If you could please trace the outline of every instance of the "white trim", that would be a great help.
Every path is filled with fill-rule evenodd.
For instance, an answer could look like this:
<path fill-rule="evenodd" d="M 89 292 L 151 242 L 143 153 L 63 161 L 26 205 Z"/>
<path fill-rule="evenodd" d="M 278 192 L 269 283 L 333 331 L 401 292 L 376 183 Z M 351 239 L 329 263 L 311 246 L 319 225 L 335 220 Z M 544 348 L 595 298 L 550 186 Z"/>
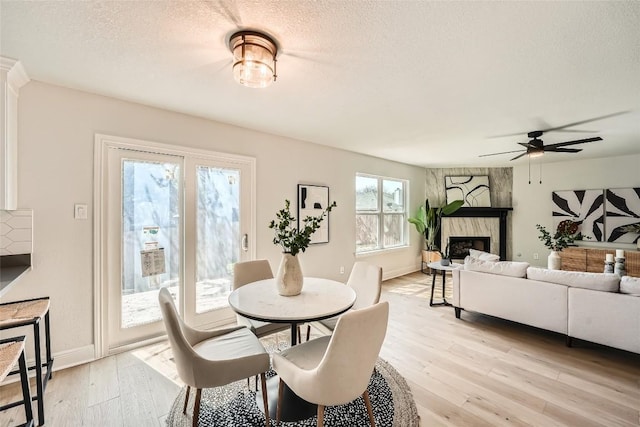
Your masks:
<path fill-rule="evenodd" d="M 25 70 L 21 62 L 17 60 L 2 56 L 0 56 L 0 70 L 7 73 L 7 81 L 11 88 L 17 95 L 19 88 L 20 88 L 30 81 L 30 79 Z"/>
<path fill-rule="evenodd" d="M 255 240 L 257 235 L 256 192 L 256 159 L 252 157 L 206 150 L 190 147 L 186 147 L 130 138 L 101 134 L 95 134 L 94 141 L 94 237 L 94 326 L 95 360 L 124 348 L 128 349 L 147 344 L 156 339 L 138 342 L 109 351 L 108 334 L 105 328 L 107 314 L 104 305 L 107 289 L 105 285 L 106 281 L 104 275 L 104 258 L 106 239 L 105 208 L 102 202 L 106 193 L 105 167 L 107 159 L 107 152 L 109 148 L 116 148 L 178 156 L 182 158 L 187 157 L 205 159 L 211 159 L 248 166 L 252 175 L 250 205 L 252 233 L 249 251 L 251 259 L 255 259 L 256 253 Z"/>
<path fill-rule="evenodd" d="M 103 158 L 106 158 L 105 152 L 107 148 L 106 144 L 102 144 L 101 139 L 96 135 L 94 141 L 94 184 L 93 193 L 94 197 L 93 204 L 93 225 L 93 251 L 94 257 L 93 261 L 94 291 L 94 338 L 95 352 L 94 356 L 96 359 L 103 356 L 106 345 L 106 334 L 102 334 L 103 304 L 103 281 L 102 277 L 103 273 L 103 241 L 104 229 L 102 207 L 103 188 L 104 184 L 103 163 Z"/>
<path fill-rule="evenodd" d="M 183 157 L 186 155 L 191 157 L 222 160 L 234 163 L 250 164 L 255 171 L 256 159 L 253 157 L 219 152 L 177 145 L 168 144 L 137 139 L 113 136 L 102 134 L 95 134 L 96 143 L 105 144 L 109 147 L 126 149 L 149 152 L 154 152 L 159 154 L 172 155 Z"/>
<path fill-rule="evenodd" d="M 402 276 L 415 272 L 420 271 L 420 268 L 416 268 L 415 264 L 410 266 L 408 266 L 391 270 L 383 270 L 383 281 Z"/>
<path fill-rule="evenodd" d="M 397 246 L 389 248 L 379 249 L 361 252 L 355 252 L 354 254 L 355 258 L 363 258 L 382 255 L 389 253 L 401 251 L 411 249 L 410 245 L 405 245 L 401 246 Z"/>
<path fill-rule="evenodd" d="M 95 360 L 94 353 L 95 355 L 94 345 L 89 345 L 77 348 L 53 354 L 54 362 L 52 371 L 55 372 L 75 366 L 91 362 Z M 1 386 L 19 381 L 20 379 L 19 375 L 11 375 L 6 378 L 0 385 Z M 31 359 L 27 359 L 27 364 L 32 367 L 35 363 L 35 360 Z M 29 376 L 35 376 L 35 370 L 29 370 Z"/>

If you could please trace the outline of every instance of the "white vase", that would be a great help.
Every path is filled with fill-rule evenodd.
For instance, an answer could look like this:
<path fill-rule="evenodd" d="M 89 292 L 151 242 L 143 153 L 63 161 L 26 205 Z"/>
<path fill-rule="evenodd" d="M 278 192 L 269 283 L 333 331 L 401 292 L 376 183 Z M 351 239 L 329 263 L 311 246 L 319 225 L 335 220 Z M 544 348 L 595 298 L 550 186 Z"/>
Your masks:
<path fill-rule="evenodd" d="M 559 251 L 551 251 L 551 252 L 548 257 L 548 269 L 553 270 L 561 270 L 562 260 L 558 252 Z"/>
<path fill-rule="evenodd" d="M 277 272 L 276 279 L 277 288 L 280 295 L 287 296 L 294 296 L 301 293 L 303 285 L 303 277 L 298 258 L 288 253 L 283 253 L 282 259 Z"/>

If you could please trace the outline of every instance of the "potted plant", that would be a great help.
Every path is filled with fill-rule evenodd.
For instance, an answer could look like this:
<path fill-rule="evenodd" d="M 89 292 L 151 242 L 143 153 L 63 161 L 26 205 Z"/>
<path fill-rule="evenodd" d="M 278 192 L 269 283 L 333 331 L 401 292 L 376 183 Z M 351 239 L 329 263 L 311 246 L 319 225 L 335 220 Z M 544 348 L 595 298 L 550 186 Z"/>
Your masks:
<path fill-rule="evenodd" d="M 557 270 L 561 269 L 561 259 L 559 253 L 565 248 L 574 243 L 577 239 L 588 238 L 581 235 L 578 230 L 579 228 L 580 222 L 569 220 L 564 220 L 559 223 L 553 236 L 545 228 L 539 224 L 536 224 L 536 227 L 540 232 L 539 238 L 543 243 L 551 252 L 548 258 L 548 269 Z"/>
<path fill-rule="evenodd" d="M 301 292 L 303 283 L 303 278 L 299 262 L 297 255 L 301 252 L 305 252 L 311 241 L 312 234 L 319 228 L 321 223 L 331 210 L 338 205 L 335 201 L 328 206 L 321 214 L 315 217 L 308 216 L 302 220 L 302 225 L 299 230 L 296 226 L 296 218 L 291 215 L 290 210 L 290 201 L 285 199 L 285 207 L 276 213 L 276 220 L 272 220 L 269 225 L 269 228 L 274 230 L 275 234 L 273 239 L 273 243 L 282 247 L 283 255 L 276 277 L 276 281 L 280 295 L 290 296 L 297 295 Z"/>
<path fill-rule="evenodd" d="M 442 216 L 451 214 L 458 210 L 464 204 L 464 200 L 456 200 L 448 204 L 437 207 L 431 207 L 427 198 L 424 206 L 420 206 L 414 217 L 407 218 L 409 222 L 415 225 L 417 231 L 425 237 L 426 244 L 427 260 L 423 254 L 423 260 L 426 262 L 436 261 L 433 254 L 438 258 L 440 255 L 439 249 L 435 242 L 436 237 L 440 229 Z"/>
<path fill-rule="evenodd" d="M 442 258 L 440 262 L 441 262 L 441 265 L 445 266 L 449 266 L 451 262 L 450 254 L 449 250 L 449 246 L 448 244 L 443 252 L 440 252 Z"/>

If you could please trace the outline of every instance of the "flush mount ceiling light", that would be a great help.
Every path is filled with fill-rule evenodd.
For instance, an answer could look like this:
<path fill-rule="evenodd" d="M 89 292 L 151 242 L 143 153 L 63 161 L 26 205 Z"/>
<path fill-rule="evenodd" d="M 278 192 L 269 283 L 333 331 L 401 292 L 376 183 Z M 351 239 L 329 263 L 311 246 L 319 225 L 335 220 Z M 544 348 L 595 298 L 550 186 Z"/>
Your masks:
<path fill-rule="evenodd" d="M 277 46 L 274 40 L 270 37 L 264 34 L 253 31 L 240 31 L 235 33 L 230 37 L 229 46 L 234 56 L 233 65 L 233 71 L 234 79 L 242 85 L 254 88 L 263 88 L 268 86 L 277 79 L 276 64 Z"/>

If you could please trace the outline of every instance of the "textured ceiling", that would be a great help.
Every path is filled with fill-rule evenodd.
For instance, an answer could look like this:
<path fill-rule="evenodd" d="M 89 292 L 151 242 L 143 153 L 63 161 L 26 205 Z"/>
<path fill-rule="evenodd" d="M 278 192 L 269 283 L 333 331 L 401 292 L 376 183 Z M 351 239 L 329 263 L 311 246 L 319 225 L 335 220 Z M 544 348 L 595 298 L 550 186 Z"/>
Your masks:
<path fill-rule="evenodd" d="M 549 132 L 542 137 L 546 144 L 595 136 L 605 140 L 576 147 L 585 149 L 579 154 L 546 154 L 543 161 L 548 161 L 640 153 L 640 2 L 544 2 L 316 1 L 45 1 L 33 2 L 0 0 L 0 54 L 20 60 L 32 79 L 155 106 L 267 132 L 422 166 L 513 165 L 527 160 L 509 162 L 510 154 L 479 158 L 481 154 L 520 149 L 516 142 L 527 142 L 526 132 L 624 111 L 628 113 L 568 129 L 587 132 Z M 243 88 L 233 81 L 227 40 L 234 31 L 246 28 L 262 30 L 273 36 L 279 44 L 278 81 L 264 90 Z M 522 136 L 490 138 L 515 132 Z"/>

